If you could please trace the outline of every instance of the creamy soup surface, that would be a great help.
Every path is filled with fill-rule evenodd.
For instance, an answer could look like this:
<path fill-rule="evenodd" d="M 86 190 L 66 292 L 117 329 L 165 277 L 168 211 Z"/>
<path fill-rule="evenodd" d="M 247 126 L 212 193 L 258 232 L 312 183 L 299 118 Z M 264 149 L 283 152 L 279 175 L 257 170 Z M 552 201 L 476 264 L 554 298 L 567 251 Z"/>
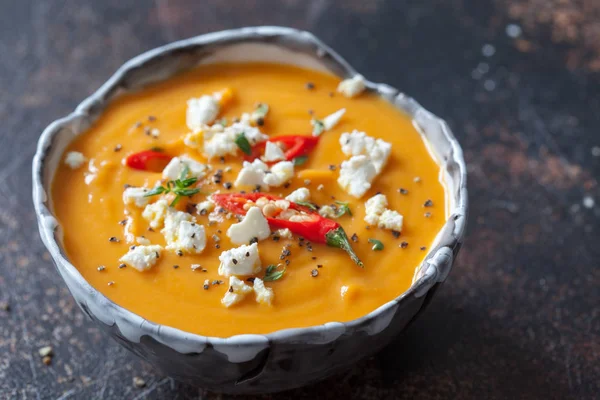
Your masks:
<path fill-rule="evenodd" d="M 224 64 L 204 66 L 113 101 L 93 126 L 69 145 L 53 180 L 52 204 L 64 233 L 64 246 L 71 262 L 91 285 L 117 304 L 153 322 L 204 335 L 222 337 L 239 334 L 262 333 L 360 318 L 409 289 L 415 272 L 446 220 L 446 199 L 439 168 L 410 119 L 383 100 L 363 90 L 361 78 L 342 82 L 338 77 L 289 66 L 269 64 Z M 362 267 L 343 249 L 326 245 L 328 229 L 335 230 L 337 240 L 343 230 Z M 295 135 L 286 142 L 276 138 Z"/>

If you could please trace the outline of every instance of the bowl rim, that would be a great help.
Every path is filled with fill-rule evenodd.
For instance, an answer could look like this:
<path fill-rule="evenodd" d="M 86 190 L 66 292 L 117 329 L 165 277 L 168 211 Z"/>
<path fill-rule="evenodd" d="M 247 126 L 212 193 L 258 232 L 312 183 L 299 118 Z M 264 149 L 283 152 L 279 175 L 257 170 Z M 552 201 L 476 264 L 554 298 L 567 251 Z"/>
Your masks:
<path fill-rule="evenodd" d="M 117 89 L 129 72 L 158 57 L 168 56 L 172 51 L 183 50 L 222 41 L 256 39 L 256 42 L 277 36 L 307 42 L 317 51 L 317 57 L 328 57 L 349 77 L 359 73 L 344 59 L 310 32 L 280 26 L 260 26 L 226 30 L 200 35 L 170 43 L 147 51 L 127 61 L 99 88 L 76 107 L 70 114 L 53 122 L 46 127 L 39 138 L 32 164 L 33 186 L 33 201 L 41 238 L 55 263 L 62 277 L 66 282 L 65 274 L 96 301 L 101 303 L 111 317 L 114 325 L 119 321 L 136 321 L 140 331 L 139 338 L 149 336 L 183 353 L 199 352 L 196 347 L 228 345 L 232 346 L 255 345 L 264 346 L 268 343 L 285 341 L 302 336 L 307 338 L 333 331 L 337 332 L 334 339 L 376 319 L 412 296 L 422 297 L 436 284 L 445 280 L 452 266 L 454 249 L 459 247 L 465 232 L 468 207 L 466 180 L 467 171 L 461 147 L 445 121 L 431 113 L 414 100 L 389 85 L 367 81 L 367 87 L 390 99 L 401 96 L 415 114 L 420 113 L 438 124 L 444 137 L 451 145 L 450 158 L 458 169 L 459 182 L 456 182 L 456 197 L 454 207 L 447 212 L 448 217 L 439 235 L 446 235 L 444 243 L 430 248 L 421 265 L 415 268 L 421 270 L 421 276 L 413 282 L 409 288 L 397 297 L 381 305 L 374 310 L 354 320 L 343 322 L 333 321 L 307 327 L 287 328 L 263 334 L 241 334 L 225 337 L 205 336 L 150 321 L 110 300 L 91 285 L 65 255 L 55 235 L 58 223 L 48 205 L 50 188 L 44 188 L 45 161 L 53 140 L 63 127 L 80 118 L 88 117 L 91 109 Z M 181 350 L 171 344 L 175 342 L 186 343 L 189 350 Z M 449 256 L 448 249 L 452 251 Z"/>

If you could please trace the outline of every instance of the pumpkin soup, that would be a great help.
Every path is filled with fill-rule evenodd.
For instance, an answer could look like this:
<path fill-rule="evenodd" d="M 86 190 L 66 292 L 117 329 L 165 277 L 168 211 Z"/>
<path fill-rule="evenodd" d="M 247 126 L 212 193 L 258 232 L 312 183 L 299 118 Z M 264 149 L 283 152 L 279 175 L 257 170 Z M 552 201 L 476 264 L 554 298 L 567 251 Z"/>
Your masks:
<path fill-rule="evenodd" d="M 63 244 L 70 259 L 87 281 L 112 301 L 151 321 L 207 336 L 226 337 L 237 334 L 261 333 L 359 318 L 403 293 L 411 284 L 413 276 L 446 219 L 445 189 L 440 179 L 440 170 L 410 119 L 381 98 L 367 92 L 361 75 L 342 81 L 335 76 L 289 66 L 256 63 L 205 65 L 134 93 L 123 94 L 113 101 L 89 130 L 71 142 L 53 180 L 52 203 L 64 234 Z"/>

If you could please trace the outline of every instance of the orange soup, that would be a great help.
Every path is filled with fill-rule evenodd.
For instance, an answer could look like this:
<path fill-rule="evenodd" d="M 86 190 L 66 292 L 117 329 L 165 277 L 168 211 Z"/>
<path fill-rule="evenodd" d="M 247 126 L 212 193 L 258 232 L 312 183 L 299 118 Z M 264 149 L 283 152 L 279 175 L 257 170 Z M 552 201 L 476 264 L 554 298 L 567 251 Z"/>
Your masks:
<path fill-rule="evenodd" d="M 90 129 L 72 141 L 54 178 L 52 192 L 53 207 L 64 232 L 64 246 L 70 259 L 87 281 L 111 300 L 150 321 L 206 336 L 225 337 L 237 334 L 262 333 L 360 318 L 408 290 L 416 271 L 446 219 L 445 189 L 440 179 L 440 169 L 411 120 L 388 103 L 365 90 L 361 76 L 341 82 L 338 77 L 319 72 L 276 64 L 220 64 L 200 67 L 134 93 L 124 94 L 112 102 Z"/>

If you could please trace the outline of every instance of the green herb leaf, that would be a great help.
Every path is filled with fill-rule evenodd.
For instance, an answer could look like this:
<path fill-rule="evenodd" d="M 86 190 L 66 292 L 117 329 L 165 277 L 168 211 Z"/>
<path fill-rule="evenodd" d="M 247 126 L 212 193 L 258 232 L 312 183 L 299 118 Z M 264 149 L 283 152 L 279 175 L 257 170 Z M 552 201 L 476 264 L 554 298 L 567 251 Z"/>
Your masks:
<path fill-rule="evenodd" d="M 144 193 L 144 197 L 149 197 L 161 194 L 167 191 L 167 189 L 161 186 L 159 186 L 154 188 L 145 194 Z"/>
<path fill-rule="evenodd" d="M 384 249 L 384 246 L 382 242 L 378 240 L 373 238 L 369 238 L 368 241 L 373 244 L 372 250 L 376 251 L 380 251 Z"/>
<path fill-rule="evenodd" d="M 182 188 L 186 188 L 192 185 L 197 182 L 197 178 L 196 177 L 193 177 L 182 180 L 177 181 L 174 183 L 181 185 Z"/>
<path fill-rule="evenodd" d="M 252 151 L 251 146 L 247 138 L 245 137 L 244 132 L 242 132 L 236 137 L 235 142 L 236 144 L 245 154 L 250 155 Z"/>
<path fill-rule="evenodd" d="M 253 118 L 255 119 L 264 118 L 267 114 L 269 111 L 269 107 L 267 104 L 261 103 L 257 105 L 257 107 L 253 113 Z"/>
<path fill-rule="evenodd" d="M 318 210 L 316 205 L 312 203 L 308 202 L 295 202 L 295 204 L 306 207 L 312 210 L 312 211 L 316 211 Z"/>
<path fill-rule="evenodd" d="M 182 196 L 186 196 L 187 197 L 192 196 L 200 192 L 201 188 L 189 188 L 198 181 L 196 177 L 192 177 L 185 179 L 184 178 L 189 173 L 189 169 L 186 165 L 180 176 L 180 179 L 167 181 L 165 186 L 159 186 L 154 188 L 145 194 L 144 197 L 148 197 L 163 194 L 173 193 L 175 197 L 169 206 L 173 207 L 177 204 Z"/>
<path fill-rule="evenodd" d="M 192 196 L 200 192 L 200 188 L 197 188 L 193 189 L 182 189 L 177 191 L 176 194 L 182 196 Z"/>
<path fill-rule="evenodd" d="M 164 150 L 163 148 L 156 146 L 150 148 L 151 151 L 159 152 L 163 152 Z"/>
<path fill-rule="evenodd" d="M 293 159 L 294 166 L 300 166 L 304 164 L 308 159 L 308 157 L 304 155 L 305 156 L 299 156 Z"/>
<path fill-rule="evenodd" d="M 338 218 L 346 214 L 352 216 L 352 213 L 350 208 L 349 207 L 349 203 L 340 201 L 335 201 L 335 203 L 339 205 L 338 210 L 335 216 L 337 218 Z"/>
<path fill-rule="evenodd" d="M 225 118 L 223 118 L 216 122 L 217 123 L 223 126 L 224 127 L 228 126 L 227 125 L 227 118 L 223 117 Z"/>
<path fill-rule="evenodd" d="M 189 172 L 189 168 L 187 164 L 184 164 L 184 168 L 182 170 L 180 174 L 179 179 L 181 181 L 185 180 Z"/>
<path fill-rule="evenodd" d="M 267 267 L 265 275 L 263 279 L 264 282 L 274 281 L 280 279 L 284 274 L 286 270 L 284 267 L 282 270 L 277 270 L 277 265 L 272 264 Z"/>
<path fill-rule="evenodd" d="M 276 271 L 277 266 L 274 264 L 270 264 L 266 269 L 266 273 L 267 275 L 272 273 L 275 269 Z"/>
<path fill-rule="evenodd" d="M 324 124 L 322 120 L 314 119 L 310 121 L 313 126 L 313 133 L 312 131 L 313 136 L 320 136 L 321 134 L 325 129 L 325 128 Z"/>
<path fill-rule="evenodd" d="M 176 195 L 172 202 L 170 203 L 170 207 L 174 207 L 179 201 L 181 197 L 180 195 Z"/>

